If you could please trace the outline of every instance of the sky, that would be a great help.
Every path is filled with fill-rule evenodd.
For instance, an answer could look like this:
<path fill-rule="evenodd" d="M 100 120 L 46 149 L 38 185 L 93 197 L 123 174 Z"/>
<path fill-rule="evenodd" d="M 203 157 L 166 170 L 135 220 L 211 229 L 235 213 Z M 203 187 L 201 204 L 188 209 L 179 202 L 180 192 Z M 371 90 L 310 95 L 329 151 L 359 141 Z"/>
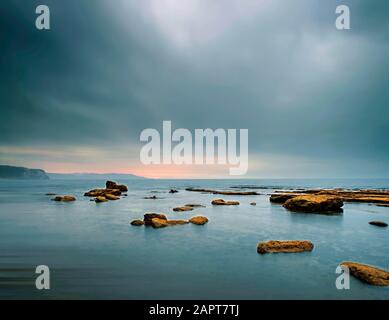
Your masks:
<path fill-rule="evenodd" d="M 229 178 L 226 166 L 157 165 L 145 166 L 138 160 L 142 144 L 139 140 L 140 132 L 147 127 L 162 130 L 162 120 L 171 120 L 174 128 L 249 129 L 249 169 L 244 178 L 389 178 L 389 160 L 389 2 L 382 0 L 120 0 L 114 1 L 1 0 L 0 7 L 0 163 L 44 169 L 49 172 L 119 172 L 159 178 Z M 335 28 L 335 8 L 341 4 L 349 5 L 351 12 L 351 30 L 340 31 Z M 40 4 L 49 5 L 51 29 L 43 31 L 35 29 L 35 8 Z"/>

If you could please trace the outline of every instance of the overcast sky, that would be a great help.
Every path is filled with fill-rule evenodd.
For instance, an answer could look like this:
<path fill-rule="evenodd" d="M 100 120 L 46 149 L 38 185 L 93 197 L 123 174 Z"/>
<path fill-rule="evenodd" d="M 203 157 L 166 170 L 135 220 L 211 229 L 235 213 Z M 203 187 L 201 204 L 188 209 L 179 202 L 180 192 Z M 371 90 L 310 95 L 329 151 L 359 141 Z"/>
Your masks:
<path fill-rule="evenodd" d="M 139 134 L 145 128 L 161 129 L 163 120 L 171 120 L 174 128 L 245 128 L 249 129 L 249 171 L 246 177 L 389 177 L 389 1 L 379 0 L 140 0 L 91 1 L 72 0 L 62 1 L 2 0 L 0 6 L 0 163 L 41 168 L 51 172 L 127 172 L 156 177 L 222 177 L 228 175 L 226 168 L 172 167 L 143 167 L 139 160 Z M 335 28 L 335 7 L 340 4 L 348 4 L 351 10 L 351 30 L 341 32 Z M 35 7 L 40 4 L 47 4 L 51 11 L 51 31 L 38 31 L 35 27 Z"/>

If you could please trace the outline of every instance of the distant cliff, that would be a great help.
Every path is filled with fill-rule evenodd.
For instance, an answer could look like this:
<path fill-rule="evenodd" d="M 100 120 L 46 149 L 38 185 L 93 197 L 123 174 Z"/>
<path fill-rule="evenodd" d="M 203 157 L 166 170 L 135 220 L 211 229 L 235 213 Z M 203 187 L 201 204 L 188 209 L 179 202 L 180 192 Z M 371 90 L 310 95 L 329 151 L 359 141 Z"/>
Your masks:
<path fill-rule="evenodd" d="M 22 167 L 17 167 L 5 165 L 0 165 L 0 179 L 34 179 L 45 180 L 49 179 L 49 178 L 45 171 L 40 169 L 30 169 Z"/>

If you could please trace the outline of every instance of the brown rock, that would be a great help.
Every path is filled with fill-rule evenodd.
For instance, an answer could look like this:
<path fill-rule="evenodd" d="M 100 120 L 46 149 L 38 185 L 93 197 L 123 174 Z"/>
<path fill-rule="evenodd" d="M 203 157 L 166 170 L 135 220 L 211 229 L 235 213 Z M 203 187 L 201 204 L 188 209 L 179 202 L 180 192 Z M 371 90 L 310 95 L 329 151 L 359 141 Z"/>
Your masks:
<path fill-rule="evenodd" d="M 209 221 L 207 217 L 201 216 L 196 216 L 189 219 L 189 221 L 190 223 L 198 225 L 203 225 L 207 223 Z"/>
<path fill-rule="evenodd" d="M 180 225 L 188 224 L 190 222 L 186 220 L 167 220 L 167 222 L 169 226 Z"/>
<path fill-rule="evenodd" d="M 165 215 L 156 213 L 147 213 L 145 214 L 144 215 L 144 221 L 145 225 L 151 225 L 151 223 L 152 219 L 156 218 L 162 220 L 167 220 L 167 217 Z"/>
<path fill-rule="evenodd" d="M 105 194 L 105 195 L 104 197 L 109 200 L 119 200 L 120 198 L 121 197 L 110 194 Z"/>
<path fill-rule="evenodd" d="M 140 220 L 141 219 L 137 219 L 132 221 L 131 222 L 130 224 L 134 226 L 140 226 L 144 225 L 144 221 Z"/>
<path fill-rule="evenodd" d="M 343 211 L 341 207 L 343 206 L 343 202 L 340 198 L 332 196 L 320 195 L 304 195 L 300 196 L 297 196 L 290 199 L 285 202 L 283 206 L 289 210 L 297 212 L 314 213 L 338 213 Z"/>
<path fill-rule="evenodd" d="M 193 207 L 188 206 L 185 206 L 181 207 L 177 207 L 173 208 L 173 211 L 178 212 L 188 211 L 192 211 L 193 209 Z"/>
<path fill-rule="evenodd" d="M 249 205 L 256 206 L 256 202 L 251 202 L 253 203 L 249 203 L 251 204 Z"/>
<path fill-rule="evenodd" d="M 270 253 L 295 253 L 307 251 L 312 251 L 314 247 L 313 243 L 309 241 L 303 240 L 304 241 L 296 240 L 284 240 L 280 241 L 276 240 L 270 240 L 270 241 L 258 243 L 257 248 L 257 252 L 261 254 Z"/>
<path fill-rule="evenodd" d="M 206 207 L 204 205 L 198 204 L 186 204 L 185 207 L 190 207 L 194 208 L 201 207 Z"/>
<path fill-rule="evenodd" d="M 369 224 L 380 227 L 388 227 L 388 224 L 384 222 L 378 221 L 370 221 Z"/>
<path fill-rule="evenodd" d="M 299 195 L 299 194 L 286 193 L 284 194 L 271 194 L 270 199 L 269 197 L 270 202 L 274 203 L 283 204 L 288 200 Z"/>
<path fill-rule="evenodd" d="M 152 219 L 151 220 L 149 224 L 150 225 L 154 228 L 160 228 L 167 227 L 169 225 L 167 221 L 168 220 L 156 218 L 154 218 Z"/>
<path fill-rule="evenodd" d="M 97 196 L 94 201 L 97 203 L 107 202 L 108 200 L 103 196 Z"/>
<path fill-rule="evenodd" d="M 116 195 L 114 196 L 119 196 L 121 195 L 121 191 L 118 189 L 94 189 L 89 191 L 85 193 L 84 192 L 84 196 L 93 197 L 101 196 L 105 196 L 107 194 Z"/>
<path fill-rule="evenodd" d="M 211 202 L 213 206 L 214 205 L 238 205 L 241 204 L 237 201 L 226 201 L 222 199 L 215 199 Z"/>
<path fill-rule="evenodd" d="M 128 190 L 127 186 L 124 185 L 120 185 L 115 182 L 111 181 L 107 181 L 106 184 L 106 189 L 117 189 L 121 191 L 122 192 L 124 192 L 128 191 Z"/>
<path fill-rule="evenodd" d="M 60 202 L 71 202 L 76 200 L 77 199 L 73 196 L 69 195 L 66 195 L 62 196 L 57 196 L 54 198 L 52 200 Z"/>
<path fill-rule="evenodd" d="M 342 262 L 341 265 L 347 267 L 352 275 L 362 281 L 372 285 L 381 286 L 389 286 L 389 272 L 375 267 L 354 262 Z"/>

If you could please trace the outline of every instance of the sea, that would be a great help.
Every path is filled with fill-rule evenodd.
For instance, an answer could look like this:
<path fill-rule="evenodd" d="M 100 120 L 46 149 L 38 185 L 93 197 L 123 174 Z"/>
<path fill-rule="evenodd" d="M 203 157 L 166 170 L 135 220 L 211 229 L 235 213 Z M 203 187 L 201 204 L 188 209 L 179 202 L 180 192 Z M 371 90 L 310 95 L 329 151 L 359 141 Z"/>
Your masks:
<path fill-rule="evenodd" d="M 279 190 L 292 190 L 302 188 L 389 188 L 389 179 L 305 179 L 197 180 L 169 180 L 135 179 L 117 181 L 128 186 L 127 196 L 115 201 L 96 203 L 83 195 L 87 190 L 105 187 L 105 180 L 0 180 L 0 299 L 239 299 L 389 299 L 389 288 L 371 286 L 351 277 L 348 289 L 338 289 L 336 283 L 338 278 L 337 267 L 343 260 L 373 265 L 389 271 L 389 228 L 381 228 L 369 225 L 368 221 L 377 220 L 389 223 L 389 208 L 371 204 L 345 203 L 343 215 L 330 215 L 291 213 L 280 205 L 269 203 L 269 194 Z M 186 219 L 198 215 L 207 216 L 210 222 L 202 226 L 190 224 L 157 229 L 129 225 L 131 220 L 141 218 L 148 212 L 164 213 L 171 219 Z M 314 244 L 314 251 L 292 254 L 257 254 L 257 243 L 267 240 L 311 240 Z M 224 196 L 186 191 L 189 186 L 221 190 L 240 190 L 257 191 L 261 195 L 249 196 Z M 37 277 L 36 268 L 42 265 L 49 267 L 50 289 L 38 290 L 36 286 Z M 76 195 L 77 201 L 68 203 L 55 202 L 47 193 Z M 212 206 L 211 201 L 216 198 L 240 201 L 240 206 Z M 173 212 L 172 208 L 189 203 L 200 204 L 206 206 L 186 212 Z M 169 189 L 177 189 L 178 193 L 169 193 Z M 157 199 L 143 199 L 155 195 Z"/>

